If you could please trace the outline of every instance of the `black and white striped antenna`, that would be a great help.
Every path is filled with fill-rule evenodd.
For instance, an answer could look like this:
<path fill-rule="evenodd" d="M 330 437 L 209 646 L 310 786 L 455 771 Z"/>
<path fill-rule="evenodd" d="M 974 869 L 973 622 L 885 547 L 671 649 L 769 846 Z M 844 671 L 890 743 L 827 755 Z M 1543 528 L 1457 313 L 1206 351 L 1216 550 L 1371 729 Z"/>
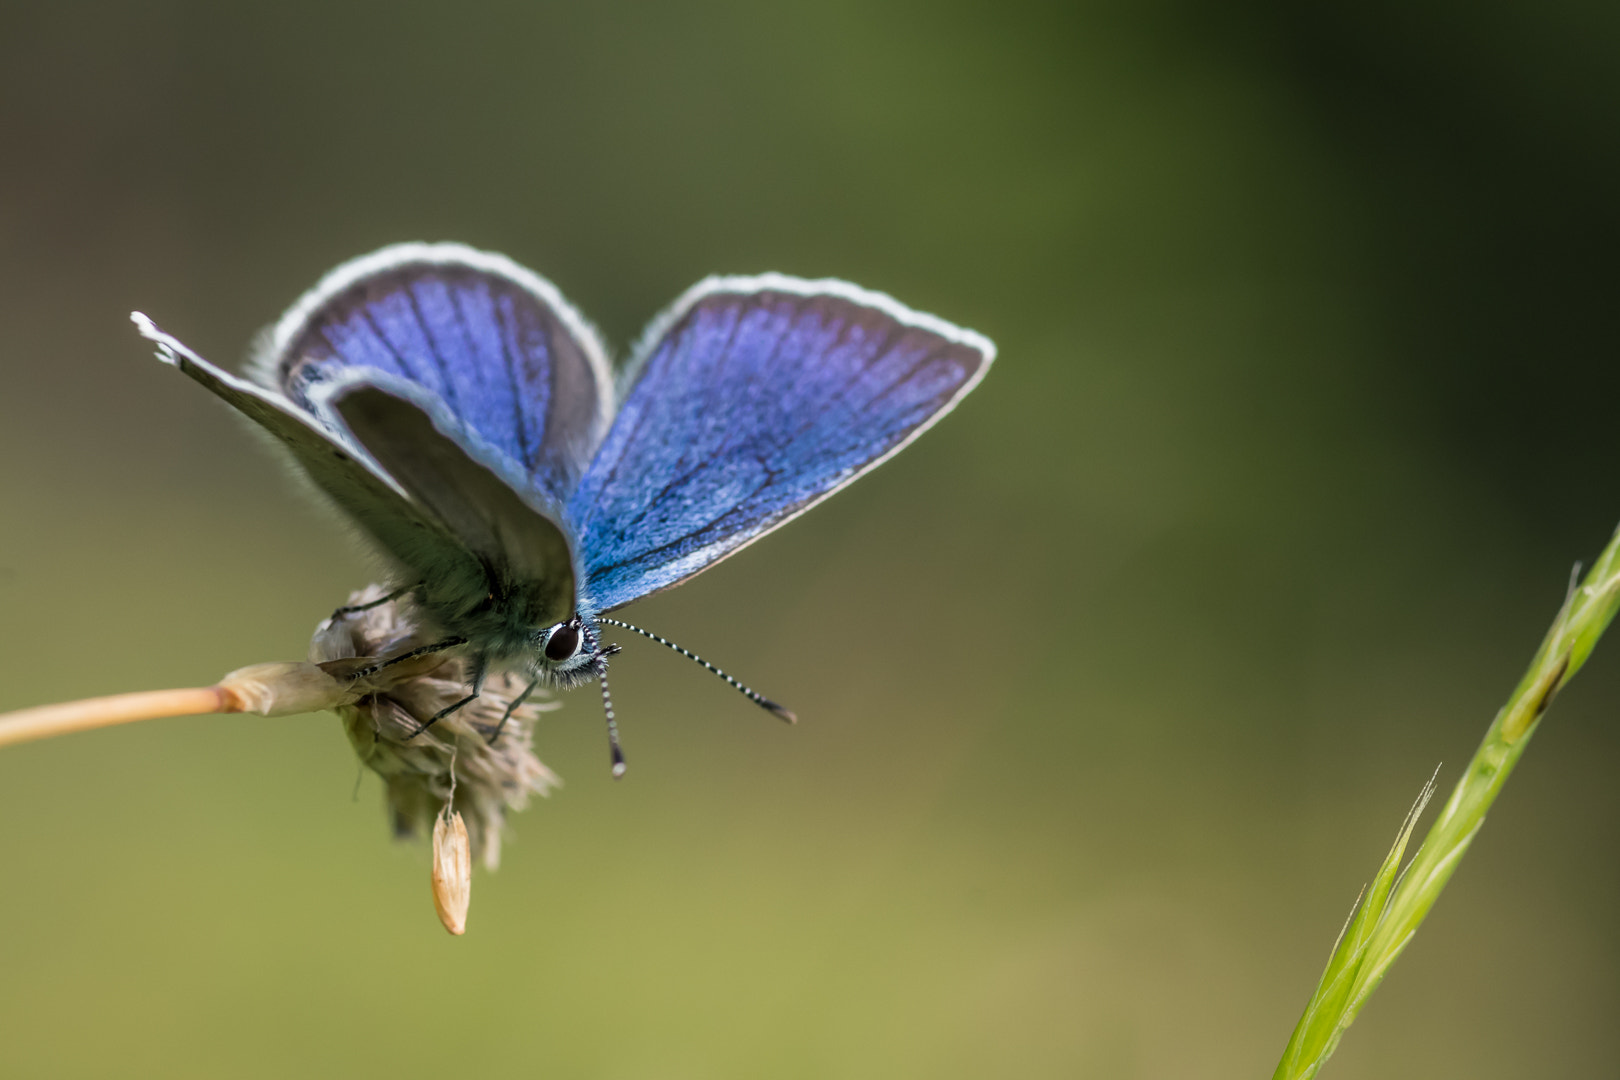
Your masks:
<path fill-rule="evenodd" d="M 611 764 L 611 775 L 616 779 L 621 777 L 626 773 L 627 765 L 620 743 L 615 713 L 612 704 L 605 667 L 599 678 L 610 746 Z"/>
<path fill-rule="evenodd" d="M 796 723 L 796 715 L 790 710 L 758 693 L 712 664 L 679 645 L 646 630 L 623 621 L 601 616 L 600 622 L 634 632 L 669 648 L 697 663 L 726 682 L 756 704 L 789 723 Z M 611 709 L 609 709 L 610 733 L 613 729 Z M 606 693 L 606 684 L 604 679 L 604 697 Z"/>

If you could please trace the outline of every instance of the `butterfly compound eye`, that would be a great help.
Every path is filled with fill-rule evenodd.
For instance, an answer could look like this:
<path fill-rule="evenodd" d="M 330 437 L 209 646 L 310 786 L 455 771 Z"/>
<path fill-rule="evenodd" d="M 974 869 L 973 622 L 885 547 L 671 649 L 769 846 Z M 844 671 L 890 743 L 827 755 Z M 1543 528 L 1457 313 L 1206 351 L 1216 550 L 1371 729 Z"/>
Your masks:
<path fill-rule="evenodd" d="M 553 630 L 546 643 L 544 650 L 545 657 L 552 662 L 560 662 L 571 658 L 578 652 L 581 642 L 581 635 L 579 627 L 571 623 L 562 625 Z"/>

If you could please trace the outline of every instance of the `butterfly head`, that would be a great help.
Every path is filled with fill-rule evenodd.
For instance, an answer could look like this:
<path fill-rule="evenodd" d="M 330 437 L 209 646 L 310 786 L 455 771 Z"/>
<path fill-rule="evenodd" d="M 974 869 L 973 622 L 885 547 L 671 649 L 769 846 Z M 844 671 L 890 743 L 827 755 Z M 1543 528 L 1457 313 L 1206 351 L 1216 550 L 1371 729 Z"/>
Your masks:
<path fill-rule="evenodd" d="M 601 647 L 598 627 L 594 622 L 576 614 L 569 619 L 536 632 L 536 670 L 550 681 L 562 688 L 572 688 L 605 675 L 608 657 L 619 651 L 617 646 Z"/>

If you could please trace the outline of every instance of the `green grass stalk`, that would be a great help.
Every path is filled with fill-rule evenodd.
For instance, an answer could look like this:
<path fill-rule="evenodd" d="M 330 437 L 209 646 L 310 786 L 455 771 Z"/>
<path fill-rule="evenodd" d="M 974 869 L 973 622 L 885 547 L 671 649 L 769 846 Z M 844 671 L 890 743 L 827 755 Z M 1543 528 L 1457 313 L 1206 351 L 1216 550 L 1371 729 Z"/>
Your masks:
<path fill-rule="evenodd" d="M 1620 606 L 1620 535 L 1618 531 L 1582 581 L 1570 589 L 1564 604 L 1523 678 L 1493 721 L 1462 777 L 1405 871 L 1396 873 L 1417 821 L 1434 790 L 1432 778 L 1404 822 L 1391 851 L 1353 909 L 1319 983 L 1291 1037 L 1274 1075 L 1274 1080 L 1306 1080 L 1315 1076 L 1426 916 L 1484 822 L 1485 814 L 1502 788 L 1555 695 L 1582 666 Z"/>

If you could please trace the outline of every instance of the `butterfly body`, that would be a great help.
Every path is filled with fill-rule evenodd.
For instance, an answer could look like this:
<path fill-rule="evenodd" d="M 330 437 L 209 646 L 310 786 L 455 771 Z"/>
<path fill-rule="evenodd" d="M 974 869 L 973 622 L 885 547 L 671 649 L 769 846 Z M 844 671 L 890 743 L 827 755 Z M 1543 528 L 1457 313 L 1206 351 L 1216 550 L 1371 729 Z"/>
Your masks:
<path fill-rule="evenodd" d="M 609 611 L 685 580 L 787 521 L 892 455 L 952 408 L 981 379 L 995 352 L 986 339 L 846 283 L 785 277 L 712 278 L 693 288 L 650 325 L 617 381 L 594 331 L 550 283 L 505 258 L 453 244 L 403 244 L 343 264 L 295 304 L 262 340 L 245 380 L 213 366 L 137 313 L 133 319 L 165 359 L 276 436 L 317 490 L 344 510 L 398 569 L 398 582 L 448 644 L 468 650 L 476 668 L 521 667 L 542 683 L 568 687 L 606 674 L 600 619 Z"/>

